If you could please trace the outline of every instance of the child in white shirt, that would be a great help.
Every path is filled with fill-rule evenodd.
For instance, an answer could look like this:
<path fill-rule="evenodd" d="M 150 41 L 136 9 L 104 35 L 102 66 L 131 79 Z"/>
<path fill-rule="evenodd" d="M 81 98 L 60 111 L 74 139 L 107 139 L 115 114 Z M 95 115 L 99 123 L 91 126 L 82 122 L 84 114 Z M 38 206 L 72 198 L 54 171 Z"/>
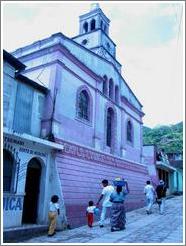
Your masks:
<path fill-rule="evenodd" d="M 86 210 L 86 214 L 88 222 L 88 226 L 91 228 L 93 223 L 94 217 L 94 213 L 96 206 L 95 207 L 93 201 L 89 201 L 89 204 Z"/>
<path fill-rule="evenodd" d="M 49 211 L 48 215 L 49 219 L 49 225 L 48 236 L 53 236 L 55 233 L 57 219 L 57 215 L 61 214 L 60 213 L 59 208 L 59 202 L 58 204 L 59 197 L 57 195 L 53 195 L 51 198 L 51 199 L 49 207 Z"/>

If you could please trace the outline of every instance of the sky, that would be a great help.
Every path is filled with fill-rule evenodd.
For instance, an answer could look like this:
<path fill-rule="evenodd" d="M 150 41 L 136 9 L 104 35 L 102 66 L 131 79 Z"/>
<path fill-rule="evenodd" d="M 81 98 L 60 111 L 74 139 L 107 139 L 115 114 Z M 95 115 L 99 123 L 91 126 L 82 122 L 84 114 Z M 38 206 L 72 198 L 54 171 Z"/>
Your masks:
<path fill-rule="evenodd" d="M 184 56 L 185 42 L 184 24 L 185 22 L 184 1 L 179 1 L 175 2 L 171 1 L 147 1 L 143 2 L 139 1 L 97 1 L 105 14 L 110 20 L 110 26 L 109 35 L 116 45 L 116 58 L 122 65 L 122 75 L 132 90 L 143 106 L 143 111 L 145 115 L 143 119 L 144 125 L 150 127 L 155 127 L 159 125 L 165 125 L 176 124 L 184 119 L 184 103 L 185 97 L 184 90 Z M 2 38 L 3 48 L 9 52 L 19 48 L 50 36 L 55 33 L 60 32 L 69 37 L 73 37 L 79 34 L 79 16 L 85 13 L 89 12 L 92 1 L 71 1 L 33 2 L 29 1 L 9 2 L 3 1 L 1 6 L 2 14 Z"/>

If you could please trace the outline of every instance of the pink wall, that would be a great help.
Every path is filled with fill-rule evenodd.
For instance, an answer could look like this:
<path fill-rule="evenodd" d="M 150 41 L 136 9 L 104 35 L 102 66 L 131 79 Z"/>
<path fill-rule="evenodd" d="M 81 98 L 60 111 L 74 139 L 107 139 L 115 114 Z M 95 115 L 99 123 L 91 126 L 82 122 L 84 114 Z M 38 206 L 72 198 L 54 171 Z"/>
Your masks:
<path fill-rule="evenodd" d="M 144 206 L 144 196 L 143 191 L 145 183 L 148 178 L 147 168 L 145 166 L 126 162 L 118 158 L 100 153 L 80 146 L 64 142 L 63 143 L 65 147 L 63 153 L 58 153 L 56 157 L 56 161 L 61 183 L 67 215 L 68 222 L 72 227 L 86 224 L 86 219 L 85 214 L 87 205 L 89 200 L 92 200 L 96 203 L 102 191 L 101 182 L 104 179 L 108 179 L 112 184 L 112 181 L 115 177 L 122 176 L 128 180 L 130 191 L 126 201 L 126 207 L 127 211 Z"/>
<path fill-rule="evenodd" d="M 144 145 L 143 148 L 143 163 L 147 165 L 148 171 L 150 178 L 151 181 L 154 186 L 154 187 L 158 184 L 159 180 L 157 171 L 156 166 L 156 147 L 153 145 Z"/>

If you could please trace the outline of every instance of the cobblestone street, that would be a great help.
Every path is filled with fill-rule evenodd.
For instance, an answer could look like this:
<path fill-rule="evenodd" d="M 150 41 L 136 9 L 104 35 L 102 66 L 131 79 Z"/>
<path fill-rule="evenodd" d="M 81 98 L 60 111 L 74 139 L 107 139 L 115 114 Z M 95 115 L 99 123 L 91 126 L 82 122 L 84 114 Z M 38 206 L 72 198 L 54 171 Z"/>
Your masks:
<path fill-rule="evenodd" d="M 87 243 L 91 244 L 96 243 L 183 243 L 183 196 L 178 196 L 166 200 L 165 214 L 161 216 L 158 212 L 158 205 L 156 204 L 153 205 L 153 214 L 147 215 L 144 208 L 139 209 L 127 213 L 127 219 L 126 230 L 117 232 L 111 232 L 110 229 L 109 220 L 104 228 L 100 228 L 96 222 L 92 229 L 84 226 L 70 230 L 63 231 L 57 232 L 55 236 L 51 237 L 47 237 L 47 235 L 33 238 L 29 240 L 23 241 L 21 243 L 35 243 L 39 244 L 44 243 Z"/>

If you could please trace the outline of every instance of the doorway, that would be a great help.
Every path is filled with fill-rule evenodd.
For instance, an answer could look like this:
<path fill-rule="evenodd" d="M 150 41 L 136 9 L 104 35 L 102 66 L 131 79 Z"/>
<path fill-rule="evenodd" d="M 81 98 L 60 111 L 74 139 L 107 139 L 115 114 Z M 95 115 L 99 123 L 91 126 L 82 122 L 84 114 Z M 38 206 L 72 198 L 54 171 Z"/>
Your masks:
<path fill-rule="evenodd" d="M 24 202 L 23 206 L 23 210 L 22 223 L 25 223 L 34 224 L 37 222 L 38 210 L 38 201 L 40 189 L 41 166 L 40 162 L 35 158 L 34 158 L 30 160 L 28 164 L 26 177 L 25 192 Z"/>

